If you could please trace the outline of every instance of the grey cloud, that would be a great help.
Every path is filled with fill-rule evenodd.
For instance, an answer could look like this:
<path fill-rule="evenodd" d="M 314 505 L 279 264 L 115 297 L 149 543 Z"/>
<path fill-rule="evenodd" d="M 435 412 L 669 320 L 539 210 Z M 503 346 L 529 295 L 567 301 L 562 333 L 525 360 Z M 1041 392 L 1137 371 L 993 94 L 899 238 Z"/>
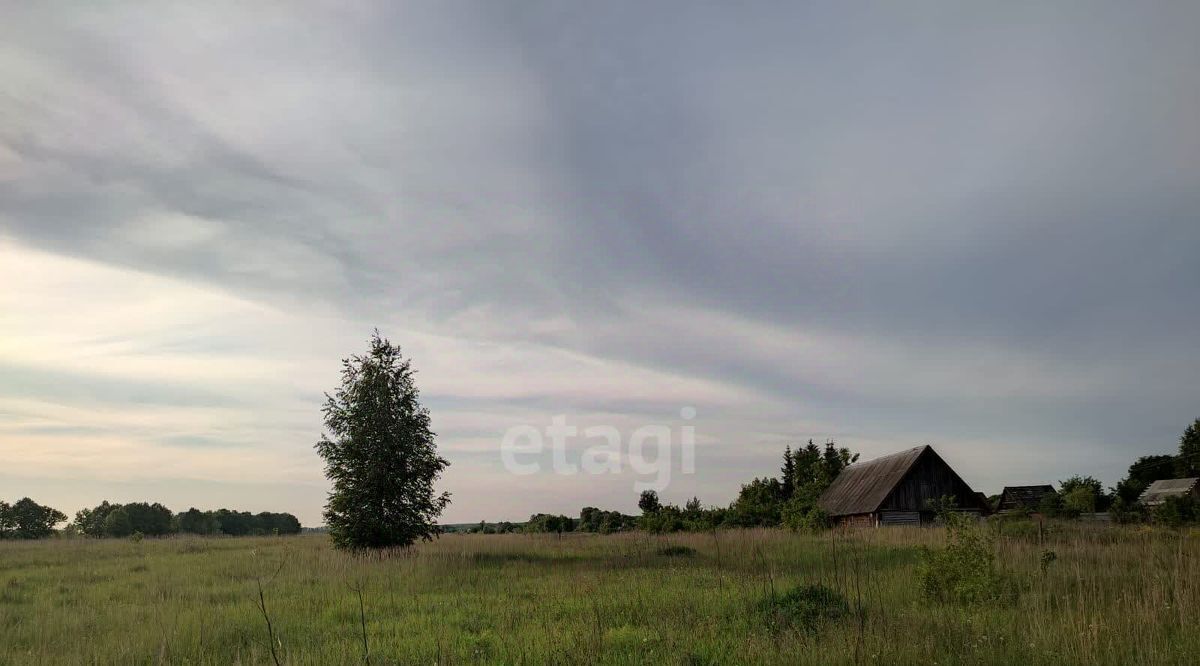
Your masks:
<path fill-rule="evenodd" d="M 1050 5 L 702 6 L 691 3 L 419 3 L 343 10 L 224 7 L 209 13 L 179 5 L 146 16 L 103 10 L 68 15 L 45 8 L 10 11 L 0 72 L 17 83 L 0 101 L 0 144 L 17 157 L 0 169 L 0 230 L 25 244 L 211 284 L 293 309 L 320 301 L 366 322 L 422 320 L 450 335 L 489 340 L 522 340 L 734 385 L 796 403 L 796 412 L 870 433 L 1083 441 L 1129 456 L 1170 447 L 1177 430 L 1195 416 L 1200 232 L 1200 86 L 1195 4 L 1070 3 Z M 706 318 L 667 320 L 655 307 L 675 303 L 784 331 L 814 332 L 889 358 L 857 358 L 854 348 L 829 371 L 759 353 L 767 341 L 711 334 Z M 1002 369 L 1008 358 L 1082 388 L 990 389 L 1001 380 L 948 370 L 942 387 L 927 367 L 960 359 L 969 370 L 975 350 L 1000 350 L 982 369 Z M 130 222 L 189 215 L 212 232 L 176 246 L 155 245 L 130 233 Z M 615 397 L 592 407 L 636 414 L 660 409 Z M 543 395 L 513 406 L 549 410 L 586 407 Z M 533 325 L 555 317 L 566 324 L 548 333 Z M 470 403 L 454 396 L 434 397 L 445 408 Z"/>

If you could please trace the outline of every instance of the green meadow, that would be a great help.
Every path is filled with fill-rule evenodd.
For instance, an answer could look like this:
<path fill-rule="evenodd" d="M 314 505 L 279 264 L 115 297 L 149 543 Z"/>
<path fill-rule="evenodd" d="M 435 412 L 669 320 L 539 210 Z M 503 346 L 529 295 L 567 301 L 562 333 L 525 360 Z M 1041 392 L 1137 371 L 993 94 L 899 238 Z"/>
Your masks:
<path fill-rule="evenodd" d="M 920 573 L 924 547 L 940 548 L 946 536 L 941 528 L 896 528 L 807 535 L 772 529 L 680 534 L 448 535 L 401 552 L 361 557 L 334 550 L 325 536 L 247 538 L 71 539 L 0 543 L 0 664 L 652 664 L 897 663 L 946 664 L 1195 664 L 1200 653 L 1200 533 L 1113 526 L 1060 525 L 1040 535 L 1025 524 L 995 539 L 997 559 L 1012 593 L 985 603 L 936 603 L 921 593 Z M 845 613 L 792 623 L 769 604 L 799 586 L 823 584 L 846 601 Z"/>

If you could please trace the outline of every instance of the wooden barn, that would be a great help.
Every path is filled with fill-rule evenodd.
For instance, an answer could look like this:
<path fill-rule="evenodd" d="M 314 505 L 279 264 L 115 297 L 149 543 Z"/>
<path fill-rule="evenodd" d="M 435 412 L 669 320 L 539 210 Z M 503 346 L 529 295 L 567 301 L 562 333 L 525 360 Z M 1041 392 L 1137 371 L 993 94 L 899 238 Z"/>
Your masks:
<path fill-rule="evenodd" d="M 996 509 L 997 513 L 1007 513 L 1018 511 L 1036 512 L 1044 496 L 1055 492 L 1051 485 L 1034 485 L 1030 486 L 1005 486 L 998 501 Z"/>
<path fill-rule="evenodd" d="M 980 514 L 987 513 L 987 505 L 930 446 L 922 446 L 849 466 L 841 472 L 819 500 L 819 506 L 836 521 L 845 525 L 879 526 L 886 525 L 916 525 L 932 522 L 934 517 L 933 503 L 946 496 L 953 497 L 959 510 Z"/>
<path fill-rule="evenodd" d="M 1183 497 L 1189 495 L 1200 500 L 1200 478 L 1184 478 L 1182 479 L 1155 480 L 1142 494 L 1139 498 L 1139 502 L 1146 506 L 1151 507 L 1161 505 L 1170 497 Z"/>

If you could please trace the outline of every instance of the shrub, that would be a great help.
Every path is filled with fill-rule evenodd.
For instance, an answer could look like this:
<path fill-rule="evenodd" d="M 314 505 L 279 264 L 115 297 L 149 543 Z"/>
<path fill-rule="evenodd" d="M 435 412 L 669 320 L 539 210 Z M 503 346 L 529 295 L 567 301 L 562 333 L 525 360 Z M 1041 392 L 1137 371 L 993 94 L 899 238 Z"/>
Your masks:
<path fill-rule="evenodd" d="M 1127 501 L 1124 497 L 1118 496 L 1113 502 L 1110 508 L 1110 513 L 1114 522 L 1121 524 L 1130 524 L 1144 522 L 1146 519 L 1146 514 L 1143 506 L 1135 501 Z"/>
<path fill-rule="evenodd" d="M 784 504 L 782 515 L 783 524 L 794 531 L 818 532 L 830 527 L 831 522 L 828 513 L 816 506 L 810 505 L 806 506 L 794 500 Z"/>
<path fill-rule="evenodd" d="M 1169 497 L 1160 505 L 1153 509 L 1153 518 L 1155 523 L 1169 527 L 1179 527 L 1196 519 L 1197 515 L 1196 501 L 1190 497 L 1185 496 L 1181 497 Z"/>
<path fill-rule="evenodd" d="M 950 543 L 942 550 L 926 550 L 920 571 L 920 581 L 923 595 L 932 600 L 955 603 L 974 603 L 1001 598 L 1005 594 L 1006 586 L 1004 577 L 997 569 L 994 552 L 994 539 L 979 523 L 968 516 L 950 513 L 944 516 Z"/>
<path fill-rule="evenodd" d="M 641 529 L 656 534 L 677 532 L 683 530 L 685 526 L 682 512 L 675 505 L 664 505 L 655 512 L 643 514 L 638 520 L 638 524 Z"/>
<path fill-rule="evenodd" d="M 1038 513 L 1046 517 L 1053 518 L 1061 517 L 1064 511 L 1063 502 L 1061 495 L 1055 492 L 1047 492 L 1039 502 Z"/>
<path fill-rule="evenodd" d="M 796 587 L 781 595 L 774 594 L 759 603 L 759 609 L 772 631 L 794 628 L 809 633 L 816 632 L 825 623 L 839 620 L 849 614 L 849 605 L 845 597 L 835 590 L 820 584 Z"/>
<path fill-rule="evenodd" d="M 1057 560 L 1057 555 L 1055 551 L 1047 549 L 1042 551 L 1039 560 L 1039 564 L 1040 570 L 1043 576 L 1047 574 L 1049 568 L 1052 563 Z"/>
<path fill-rule="evenodd" d="M 1095 492 L 1091 487 L 1085 486 L 1078 486 L 1065 493 L 1063 497 L 1063 503 L 1065 511 L 1069 514 L 1073 516 L 1092 513 L 1096 511 L 1097 501 L 1097 496 Z"/>

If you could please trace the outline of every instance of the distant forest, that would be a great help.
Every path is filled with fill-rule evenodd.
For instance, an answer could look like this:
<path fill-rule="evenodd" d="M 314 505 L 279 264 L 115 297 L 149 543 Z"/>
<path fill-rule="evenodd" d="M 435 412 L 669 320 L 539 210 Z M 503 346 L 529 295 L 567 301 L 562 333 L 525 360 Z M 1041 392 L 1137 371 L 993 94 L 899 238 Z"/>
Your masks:
<path fill-rule="evenodd" d="M 105 501 L 95 507 L 78 511 L 74 520 L 62 531 L 65 536 L 78 535 L 93 537 L 153 537 L 180 534 L 244 536 L 300 534 L 302 524 L 290 513 L 261 512 L 256 514 L 226 509 L 202 511 L 195 508 L 176 514 L 160 503 L 137 502 L 122 504 Z M 38 504 L 29 498 L 24 498 L 12 504 L 0 501 L 0 538 L 19 539 L 34 539 L 53 536 L 56 525 L 66 520 L 67 516 L 58 510 Z"/>
<path fill-rule="evenodd" d="M 175 533 L 185 534 L 242 536 L 251 535 L 296 534 L 302 530 L 299 520 L 293 514 L 264 512 L 256 514 L 222 509 L 214 511 L 203 511 L 193 508 L 175 515 L 162 504 L 132 503 L 121 505 L 105 501 L 96 507 L 79 511 L 72 525 L 82 535 L 97 537 L 125 537 L 140 533 L 145 536 L 163 536 Z"/>

